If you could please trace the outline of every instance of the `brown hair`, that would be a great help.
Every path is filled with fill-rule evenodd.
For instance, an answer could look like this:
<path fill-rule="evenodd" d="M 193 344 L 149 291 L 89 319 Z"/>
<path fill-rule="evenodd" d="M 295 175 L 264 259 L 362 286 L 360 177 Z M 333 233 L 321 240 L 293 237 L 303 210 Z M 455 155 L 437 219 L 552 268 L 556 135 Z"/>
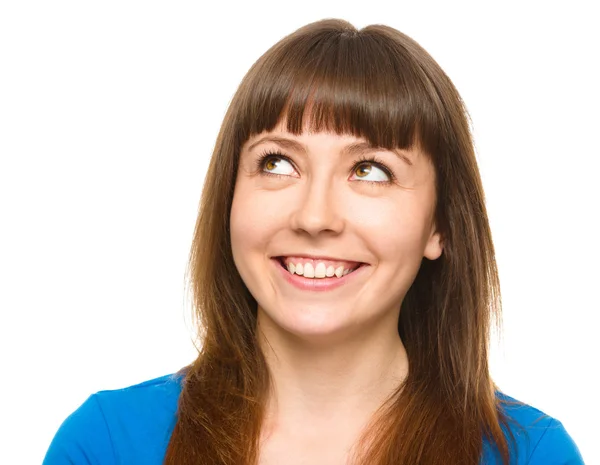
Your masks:
<path fill-rule="evenodd" d="M 344 20 L 327 19 L 304 26 L 271 47 L 248 71 L 230 104 L 217 139 L 203 189 L 189 263 L 194 307 L 202 335 L 198 358 L 180 372 L 184 376 L 175 425 L 164 463 L 171 465 L 202 464 L 255 465 L 258 459 L 263 410 L 270 381 L 267 365 L 255 337 L 257 303 L 244 284 L 233 262 L 229 228 L 229 219 L 241 147 L 252 136 L 286 121 L 288 132 L 300 134 L 307 117 L 313 131 L 328 130 L 363 137 L 375 146 L 387 148 L 410 148 L 417 144 L 429 156 L 435 168 L 437 199 L 435 214 L 436 224 L 443 237 L 444 251 L 438 260 L 423 259 L 417 276 L 402 302 L 398 329 L 409 359 L 409 374 L 394 396 L 386 403 L 363 436 L 363 453 L 357 463 L 373 465 L 426 464 L 479 464 L 485 437 L 505 464 L 509 463 L 509 444 L 501 429 L 508 426 L 488 368 L 489 335 L 492 321 L 499 327 L 501 303 L 499 281 L 492 239 L 466 109 L 455 87 L 433 58 L 411 38 L 388 26 L 372 25 L 359 30 Z"/>

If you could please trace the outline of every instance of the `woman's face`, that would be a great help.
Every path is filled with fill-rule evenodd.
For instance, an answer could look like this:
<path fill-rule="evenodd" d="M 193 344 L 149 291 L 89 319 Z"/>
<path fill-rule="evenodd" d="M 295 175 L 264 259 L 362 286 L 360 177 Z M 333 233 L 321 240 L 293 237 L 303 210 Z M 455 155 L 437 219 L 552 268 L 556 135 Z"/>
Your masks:
<path fill-rule="evenodd" d="M 240 275 L 257 302 L 259 324 L 303 338 L 342 337 L 374 328 L 386 328 L 397 333 L 397 322 L 400 306 L 418 271 L 423 256 L 433 260 L 442 254 L 441 236 L 434 230 L 435 172 L 428 157 L 416 150 L 405 151 L 367 150 L 366 140 L 349 135 L 341 136 L 326 132 L 291 135 L 281 123 L 274 131 L 253 136 L 242 147 L 230 219 L 233 258 Z M 281 257 L 294 264 L 294 276 L 281 265 Z M 344 276 L 338 277 L 342 270 L 354 269 L 360 262 L 364 265 Z M 385 166 L 359 160 L 374 157 Z M 325 278 L 310 278 L 312 268 L 317 276 L 335 274 Z M 260 162 L 261 155 L 271 152 L 275 154 Z M 309 277 L 300 276 L 298 264 Z"/>

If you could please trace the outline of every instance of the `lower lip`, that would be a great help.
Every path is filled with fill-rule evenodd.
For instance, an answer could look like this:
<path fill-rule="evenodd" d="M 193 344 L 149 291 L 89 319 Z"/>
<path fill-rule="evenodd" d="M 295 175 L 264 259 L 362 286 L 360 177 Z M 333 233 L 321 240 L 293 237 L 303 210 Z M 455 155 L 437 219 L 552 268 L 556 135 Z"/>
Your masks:
<path fill-rule="evenodd" d="M 306 278 L 296 274 L 292 275 L 288 270 L 284 268 L 279 259 L 271 259 L 274 264 L 287 282 L 302 290 L 319 292 L 322 291 L 329 291 L 345 285 L 353 281 L 361 275 L 368 266 L 366 265 L 362 265 L 352 272 L 340 278 L 336 277 L 316 278 Z"/>

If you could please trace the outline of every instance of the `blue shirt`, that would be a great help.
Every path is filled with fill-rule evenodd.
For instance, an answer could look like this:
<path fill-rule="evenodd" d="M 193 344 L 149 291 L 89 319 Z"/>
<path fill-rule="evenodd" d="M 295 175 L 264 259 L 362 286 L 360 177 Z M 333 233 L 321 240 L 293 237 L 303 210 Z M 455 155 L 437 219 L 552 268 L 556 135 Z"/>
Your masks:
<path fill-rule="evenodd" d="M 176 419 L 177 402 L 181 389 L 180 379 L 173 375 L 167 375 L 122 389 L 101 391 L 93 394 L 62 423 L 50 445 L 42 465 L 161 465 Z M 528 405 L 506 408 L 506 413 L 526 428 L 527 435 L 517 428 L 512 430 L 517 440 L 518 458 L 514 465 L 578 465 L 584 463 L 577 446 L 559 421 L 548 416 L 544 416 L 543 412 Z M 502 463 L 494 458 L 488 445 L 484 442 L 482 465 Z M 498 395 L 514 401 L 511 397 L 498 393 Z"/>

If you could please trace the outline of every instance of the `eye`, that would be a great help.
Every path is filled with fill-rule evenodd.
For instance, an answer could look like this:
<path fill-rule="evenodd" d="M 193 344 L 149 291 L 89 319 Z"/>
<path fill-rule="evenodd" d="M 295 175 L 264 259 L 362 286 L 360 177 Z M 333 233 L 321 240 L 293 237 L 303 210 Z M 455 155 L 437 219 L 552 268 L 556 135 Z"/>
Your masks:
<path fill-rule="evenodd" d="M 365 159 L 360 161 L 353 167 L 353 173 L 355 173 L 359 179 L 362 179 L 368 182 L 388 184 L 392 182 L 394 178 L 391 172 L 383 163 L 379 162 L 375 159 Z M 370 174 L 374 174 L 371 179 L 366 179 Z"/>
<path fill-rule="evenodd" d="M 287 176 L 293 173 L 294 169 L 287 157 L 279 152 L 265 152 L 256 160 L 256 168 L 263 174 L 277 176 Z M 274 170 L 283 165 L 283 166 L 287 165 L 292 168 L 286 172 L 277 172 Z"/>
<path fill-rule="evenodd" d="M 367 158 L 361 157 L 353 166 L 352 173 L 361 172 L 356 177 L 362 181 L 374 185 L 388 185 L 393 183 L 395 179 L 393 172 L 382 162 L 375 158 Z M 287 156 L 277 151 L 266 151 L 260 155 L 256 162 L 256 168 L 257 172 L 263 175 L 279 177 L 286 176 L 290 176 L 295 171 L 292 163 Z M 368 176 L 374 174 L 373 179 L 367 179 Z M 283 168 L 279 172 L 275 171 L 279 168 Z M 286 165 L 289 167 L 286 173 Z"/>
<path fill-rule="evenodd" d="M 396 178 L 393 173 L 384 163 L 374 157 L 372 158 L 362 158 L 356 163 L 352 169 L 352 172 L 356 174 L 358 178 L 369 183 L 378 184 L 392 184 Z M 374 173 L 373 179 L 367 179 L 367 176 Z"/>

